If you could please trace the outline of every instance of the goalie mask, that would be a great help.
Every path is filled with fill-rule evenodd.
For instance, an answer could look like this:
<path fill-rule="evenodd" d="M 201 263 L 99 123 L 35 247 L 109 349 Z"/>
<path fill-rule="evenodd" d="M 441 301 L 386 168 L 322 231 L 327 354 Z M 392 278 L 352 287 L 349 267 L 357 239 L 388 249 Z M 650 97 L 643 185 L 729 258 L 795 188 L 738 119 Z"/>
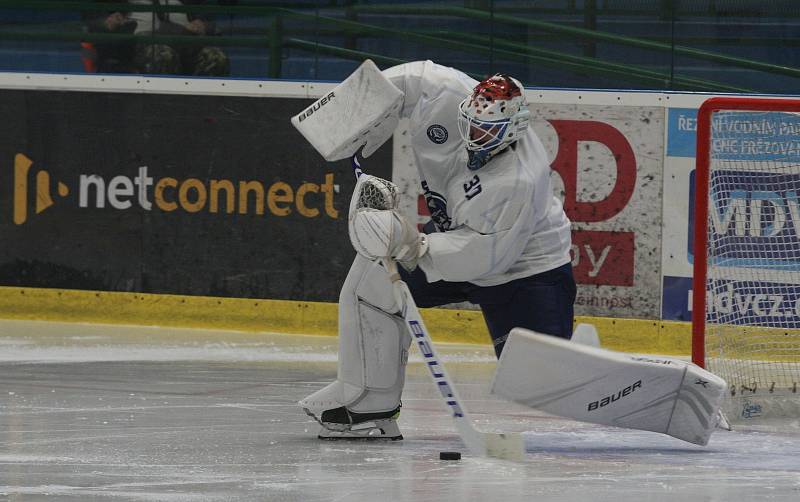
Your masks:
<path fill-rule="evenodd" d="M 472 93 L 459 105 L 459 132 L 466 144 L 469 155 L 469 169 L 479 169 L 495 154 L 501 151 L 514 142 L 522 135 L 529 125 L 530 115 L 524 95 L 522 84 L 517 80 L 505 74 L 496 74 L 478 83 Z"/>

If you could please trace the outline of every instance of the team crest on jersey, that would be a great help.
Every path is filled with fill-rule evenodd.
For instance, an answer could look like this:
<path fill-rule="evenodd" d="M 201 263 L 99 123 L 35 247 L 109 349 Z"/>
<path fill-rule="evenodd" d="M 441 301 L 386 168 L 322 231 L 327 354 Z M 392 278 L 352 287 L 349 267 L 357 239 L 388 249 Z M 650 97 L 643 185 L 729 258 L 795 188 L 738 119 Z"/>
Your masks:
<path fill-rule="evenodd" d="M 426 181 L 422 181 L 423 194 L 425 198 L 431 217 L 439 231 L 448 231 L 453 223 L 447 212 L 447 201 L 445 197 L 438 193 L 430 190 Z"/>
<path fill-rule="evenodd" d="M 435 124 L 430 126 L 427 130 L 427 135 L 430 140 L 436 144 L 442 144 L 446 142 L 448 138 L 448 132 L 446 128 L 438 124 Z"/>

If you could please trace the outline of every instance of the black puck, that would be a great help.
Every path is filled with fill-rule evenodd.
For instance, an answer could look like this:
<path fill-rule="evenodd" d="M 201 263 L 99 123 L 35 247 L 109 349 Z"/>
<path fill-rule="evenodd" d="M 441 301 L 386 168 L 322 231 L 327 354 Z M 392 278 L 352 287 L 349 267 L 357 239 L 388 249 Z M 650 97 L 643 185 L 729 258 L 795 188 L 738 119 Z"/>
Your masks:
<path fill-rule="evenodd" d="M 440 451 L 439 456 L 440 460 L 460 460 L 461 458 L 461 453 L 459 452 L 445 451 Z"/>

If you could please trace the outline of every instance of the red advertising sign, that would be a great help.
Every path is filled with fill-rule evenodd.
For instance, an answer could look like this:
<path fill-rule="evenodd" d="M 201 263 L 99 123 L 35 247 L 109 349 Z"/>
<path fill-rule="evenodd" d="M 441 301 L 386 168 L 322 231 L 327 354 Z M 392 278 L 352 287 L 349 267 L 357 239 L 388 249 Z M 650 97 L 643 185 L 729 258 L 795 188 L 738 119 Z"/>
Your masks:
<path fill-rule="evenodd" d="M 633 232 L 595 231 L 582 231 L 578 230 L 572 232 L 573 270 L 576 281 L 580 284 L 590 284 L 620 286 L 634 286 L 635 249 Z"/>
<path fill-rule="evenodd" d="M 551 166 L 561 177 L 565 186 L 564 208 L 572 222 L 596 222 L 608 220 L 620 213 L 627 205 L 635 189 L 637 176 L 636 159 L 631 145 L 621 132 L 609 124 L 596 121 L 566 120 L 548 120 L 558 135 L 558 150 L 557 155 Z M 601 201 L 583 202 L 578 200 L 577 178 L 578 174 L 578 149 L 581 142 L 594 142 L 605 146 L 612 154 L 616 163 L 616 180 L 610 194 Z M 588 169 L 592 166 L 581 166 Z"/>

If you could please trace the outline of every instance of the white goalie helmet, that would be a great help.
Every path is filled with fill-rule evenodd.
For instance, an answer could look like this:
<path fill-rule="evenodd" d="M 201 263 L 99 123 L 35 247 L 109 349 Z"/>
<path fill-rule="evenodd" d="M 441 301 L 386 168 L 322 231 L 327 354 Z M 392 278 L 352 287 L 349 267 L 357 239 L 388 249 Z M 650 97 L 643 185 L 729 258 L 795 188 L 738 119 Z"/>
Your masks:
<path fill-rule="evenodd" d="M 472 93 L 459 105 L 459 132 L 469 151 L 492 153 L 498 152 L 518 139 L 529 126 L 530 116 L 522 85 L 519 81 L 505 74 L 496 74 L 478 83 Z"/>

